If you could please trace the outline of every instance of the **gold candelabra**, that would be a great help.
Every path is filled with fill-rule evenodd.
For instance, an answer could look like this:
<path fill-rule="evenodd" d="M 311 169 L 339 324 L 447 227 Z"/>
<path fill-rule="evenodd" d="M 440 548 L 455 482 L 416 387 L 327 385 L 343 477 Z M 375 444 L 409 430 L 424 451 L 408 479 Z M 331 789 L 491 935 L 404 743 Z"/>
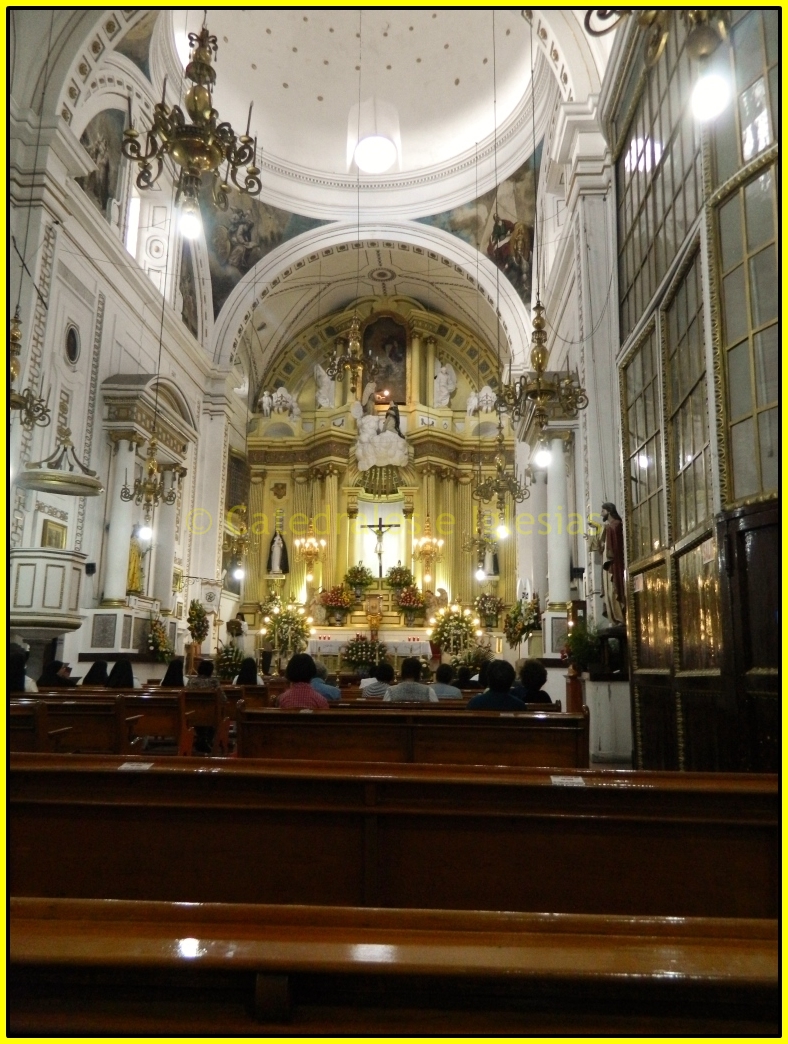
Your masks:
<path fill-rule="evenodd" d="M 177 498 L 176 479 L 179 484 L 186 470 L 179 467 L 173 468 L 173 480 L 169 488 L 165 488 L 164 478 L 160 473 L 160 466 L 156 456 L 158 441 L 155 434 L 150 439 L 144 467 L 144 478 L 135 480 L 133 487 L 129 487 L 127 480 L 120 492 L 120 499 L 125 502 L 133 501 L 139 505 L 143 505 L 145 523 L 149 525 L 153 509 L 161 503 L 173 505 Z"/>
<path fill-rule="evenodd" d="M 347 341 L 339 337 L 335 342 L 335 353 L 326 366 L 326 372 L 332 380 L 340 380 L 346 371 L 350 373 L 350 387 L 351 393 L 355 394 L 358 386 L 358 382 L 365 365 L 361 348 L 360 322 L 358 316 L 354 314 L 351 322 Z"/>
<path fill-rule="evenodd" d="M 246 133 L 238 137 L 229 122 L 220 122 L 217 110 L 213 108 L 212 91 L 216 81 L 216 72 L 211 62 L 218 52 L 217 41 L 204 24 L 199 33 L 189 33 L 190 57 L 184 76 L 193 84 L 186 93 L 185 106 L 190 123 L 178 105 L 166 106 L 166 77 L 164 82 L 161 102 L 155 104 L 153 120 L 143 148 L 132 120 L 131 95 L 128 100 L 129 127 L 124 131 L 123 155 L 138 164 L 137 187 L 142 190 L 152 188 L 162 172 L 164 157 L 169 156 L 180 169 L 175 204 L 198 216 L 201 179 L 204 173 L 213 172 L 213 199 L 220 209 L 227 210 L 230 179 L 238 191 L 255 196 L 261 191 L 260 170 L 255 164 L 257 142 L 249 134 L 252 108 L 250 104 Z M 225 179 L 220 178 L 219 168 L 226 162 Z M 239 182 L 238 171 L 245 166 L 245 175 Z"/>
<path fill-rule="evenodd" d="M 21 392 L 15 391 L 14 385 L 20 374 L 20 365 L 19 358 L 21 351 L 21 321 L 18 306 L 9 326 L 10 385 L 9 400 L 11 409 L 19 412 L 20 420 L 23 427 L 30 429 L 37 425 L 43 427 L 48 426 L 51 422 L 50 408 L 47 401 L 35 394 L 29 386 Z"/>
<path fill-rule="evenodd" d="M 423 579 L 425 583 L 431 582 L 434 565 L 443 558 L 444 540 L 436 537 L 432 534 L 430 515 L 425 517 L 424 535 L 415 541 L 415 545 L 412 557 L 421 563 L 423 570 Z"/>
<path fill-rule="evenodd" d="M 314 579 L 313 572 L 316 563 L 323 560 L 326 547 L 326 540 L 316 538 L 312 517 L 308 524 L 306 536 L 294 540 L 294 551 L 296 560 L 305 562 L 306 569 L 306 578 L 307 584 Z"/>

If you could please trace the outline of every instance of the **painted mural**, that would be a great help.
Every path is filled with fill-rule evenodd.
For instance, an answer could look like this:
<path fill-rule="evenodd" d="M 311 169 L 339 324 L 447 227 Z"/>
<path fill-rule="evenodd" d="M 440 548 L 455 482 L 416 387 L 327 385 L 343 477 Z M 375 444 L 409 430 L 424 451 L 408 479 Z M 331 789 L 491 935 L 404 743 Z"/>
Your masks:
<path fill-rule="evenodd" d="M 388 391 L 387 401 L 402 404 L 407 403 L 406 362 L 407 336 L 405 325 L 388 316 L 382 316 L 366 326 L 363 332 L 363 352 L 365 363 L 362 380 L 362 387 L 366 390 L 368 383 L 374 381 L 376 392 Z"/>
<path fill-rule="evenodd" d="M 212 201 L 210 179 L 204 178 L 201 196 L 201 211 L 209 257 L 214 317 L 218 315 L 224 303 L 241 278 L 268 253 L 283 243 L 302 233 L 321 226 L 327 222 L 287 212 L 233 190 L 229 194 L 229 205 L 226 211 L 219 210 Z"/>
<path fill-rule="evenodd" d="M 150 81 L 151 80 L 149 61 L 150 44 L 155 23 L 159 13 L 158 11 L 153 11 L 146 14 L 133 26 L 129 29 L 115 49 L 134 63 Z"/>
<path fill-rule="evenodd" d="M 117 205 L 119 194 L 121 147 L 125 116 L 123 111 L 115 109 L 107 109 L 97 114 L 88 124 L 80 138 L 81 143 L 95 164 L 96 169 L 86 176 L 75 179 L 109 222 L 113 222 L 112 207 L 113 202 Z"/>
<path fill-rule="evenodd" d="M 492 189 L 473 201 L 439 214 L 418 219 L 423 223 L 442 229 L 475 247 L 479 243 L 483 252 L 495 263 L 516 289 L 526 306 L 530 308 L 531 292 L 534 219 L 538 172 L 541 161 L 542 147 L 541 142 L 535 152 L 523 165 L 498 186 L 496 211 L 496 190 Z"/>
<path fill-rule="evenodd" d="M 198 338 L 198 304 L 191 246 L 188 240 L 184 238 L 182 244 L 182 253 L 180 271 L 179 288 L 182 300 L 181 318 L 185 326 L 194 336 Z"/>

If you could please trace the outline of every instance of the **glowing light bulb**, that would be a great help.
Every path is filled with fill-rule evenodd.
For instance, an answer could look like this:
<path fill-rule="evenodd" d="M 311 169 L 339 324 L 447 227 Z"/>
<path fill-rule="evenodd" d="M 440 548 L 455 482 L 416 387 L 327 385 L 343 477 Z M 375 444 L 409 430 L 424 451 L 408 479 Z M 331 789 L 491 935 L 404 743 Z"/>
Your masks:
<path fill-rule="evenodd" d="M 266 623 L 270 623 L 271 621 L 270 616 L 266 616 L 265 618 L 264 616 L 264 622 Z"/>
<path fill-rule="evenodd" d="M 509 536 L 509 531 L 507 526 L 502 522 L 500 522 L 496 529 L 496 534 L 499 539 L 504 539 Z"/>
<path fill-rule="evenodd" d="M 366 173 L 376 174 L 383 173 L 391 167 L 397 158 L 396 144 L 388 138 L 381 135 L 369 135 L 358 142 L 355 151 L 355 160 L 360 170 Z"/>
<path fill-rule="evenodd" d="M 731 87 L 729 79 L 717 73 L 710 73 L 700 76 L 693 90 L 691 97 L 691 106 L 694 117 L 702 122 L 714 119 L 721 114 L 728 105 L 731 99 Z"/>
<path fill-rule="evenodd" d="M 183 204 L 179 221 L 179 230 L 184 237 L 191 240 L 199 236 L 202 226 L 201 220 L 198 207 L 195 201 L 190 200 Z"/>
<path fill-rule="evenodd" d="M 539 468 L 544 468 L 548 467 L 552 460 L 552 454 L 549 448 L 544 443 L 540 443 L 537 447 L 534 457 L 534 465 Z"/>
<path fill-rule="evenodd" d="M 306 621 L 308 624 L 312 624 L 314 621 L 313 617 L 312 616 L 308 616 L 306 617 Z"/>
<path fill-rule="evenodd" d="M 428 573 L 424 575 L 424 581 L 427 583 L 431 582 L 431 575 Z"/>
<path fill-rule="evenodd" d="M 432 635 L 433 631 L 433 629 L 431 628 L 427 628 L 426 630 L 426 634 L 429 638 Z"/>
<path fill-rule="evenodd" d="M 484 569 L 480 566 L 475 573 L 475 579 L 480 582 L 485 580 L 486 575 Z"/>
<path fill-rule="evenodd" d="M 433 625 L 437 622 L 435 617 L 433 616 L 434 617 L 430 617 L 428 622 Z"/>
<path fill-rule="evenodd" d="M 481 637 L 482 636 L 484 632 L 480 629 L 475 630 L 475 634 L 477 637 Z"/>
<path fill-rule="evenodd" d="M 314 578 L 312 573 L 308 573 L 306 576 L 306 581 L 308 582 L 312 582 Z"/>
<path fill-rule="evenodd" d="M 470 616 L 470 609 L 466 608 L 463 611 L 463 615 L 466 616 Z"/>
<path fill-rule="evenodd" d="M 145 525 L 139 529 L 139 538 L 143 540 L 148 540 L 152 538 L 153 532 L 151 526 Z"/>
<path fill-rule="evenodd" d="M 245 571 L 242 566 L 237 566 L 234 570 L 232 575 L 234 579 L 238 580 L 242 580 L 245 575 Z"/>
<path fill-rule="evenodd" d="M 298 614 L 300 615 L 304 615 L 305 611 L 303 607 L 300 607 L 298 610 Z"/>
<path fill-rule="evenodd" d="M 476 616 L 472 621 L 473 626 L 478 626 L 480 623 L 480 619 Z"/>
<path fill-rule="evenodd" d="M 310 629 L 310 634 L 314 635 L 316 633 L 316 629 L 313 627 L 311 628 Z"/>

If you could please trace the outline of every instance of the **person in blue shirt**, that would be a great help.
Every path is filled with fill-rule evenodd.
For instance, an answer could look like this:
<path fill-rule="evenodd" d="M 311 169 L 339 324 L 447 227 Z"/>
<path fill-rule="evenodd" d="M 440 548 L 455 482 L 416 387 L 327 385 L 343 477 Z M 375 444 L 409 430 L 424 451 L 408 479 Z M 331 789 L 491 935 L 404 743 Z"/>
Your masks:
<path fill-rule="evenodd" d="M 324 663 L 320 661 L 314 661 L 316 674 L 309 683 L 316 691 L 330 701 L 336 701 L 340 700 L 341 693 L 339 688 L 330 685 L 325 682 L 328 675 L 328 670 Z"/>
<path fill-rule="evenodd" d="M 488 686 L 487 690 L 471 698 L 466 707 L 471 710 L 510 711 L 525 711 L 525 704 L 510 693 L 511 688 L 515 678 L 515 670 L 511 664 L 503 660 L 495 660 L 489 666 L 487 677 Z"/>

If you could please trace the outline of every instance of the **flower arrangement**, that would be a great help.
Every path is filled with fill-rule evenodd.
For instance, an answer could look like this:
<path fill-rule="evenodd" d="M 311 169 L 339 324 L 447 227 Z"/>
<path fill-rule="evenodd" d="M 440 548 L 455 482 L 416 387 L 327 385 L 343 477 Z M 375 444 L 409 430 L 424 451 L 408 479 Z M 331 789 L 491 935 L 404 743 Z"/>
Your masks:
<path fill-rule="evenodd" d="M 399 564 L 396 566 L 390 567 L 386 574 L 386 580 L 389 586 L 396 589 L 412 587 L 415 583 L 415 578 L 412 572 L 408 568 Z"/>
<path fill-rule="evenodd" d="M 243 651 L 231 640 L 227 645 L 223 645 L 216 659 L 216 666 L 219 677 L 225 681 L 231 680 L 238 674 L 244 658 Z"/>
<path fill-rule="evenodd" d="M 200 644 L 206 639 L 210 630 L 210 623 L 206 612 L 203 606 L 199 600 L 195 599 L 190 602 L 187 618 L 187 624 L 189 632 L 193 642 Z"/>
<path fill-rule="evenodd" d="M 533 630 L 537 629 L 539 622 L 538 614 L 534 603 L 529 601 L 520 601 L 515 603 L 505 616 L 503 628 L 505 636 L 510 647 L 514 648 L 527 638 Z"/>
<path fill-rule="evenodd" d="M 486 662 L 493 660 L 494 656 L 488 643 L 480 642 L 477 645 L 470 647 L 461 655 L 453 658 L 452 664 L 456 667 L 464 665 L 478 670 Z"/>
<path fill-rule="evenodd" d="M 342 661 L 347 663 L 354 668 L 373 665 L 381 662 L 386 658 L 387 648 L 384 643 L 367 638 L 364 634 L 357 633 L 354 639 L 341 649 L 340 654 Z"/>
<path fill-rule="evenodd" d="M 352 594 L 348 588 L 343 585 L 338 585 L 330 589 L 322 591 L 320 595 L 320 601 L 324 606 L 337 609 L 349 609 L 354 603 L 354 599 Z"/>
<path fill-rule="evenodd" d="M 474 641 L 476 629 L 479 623 L 478 617 L 473 619 L 469 609 L 462 610 L 459 606 L 454 605 L 449 609 L 439 609 L 435 625 L 430 636 L 431 642 L 440 647 L 443 652 L 458 655 L 466 650 Z"/>
<path fill-rule="evenodd" d="M 274 649 L 281 653 L 292 655 L 306 648 L 309 636 L 309 629 L 303 608 L 288 607 L 283 609 L 276 607 L 272 611 L 272 615 L 263 617 L 263 627 L 260 634 L 267 636 Z"/>
<path fill-rule="evenodd" d="M 160 617 L 151 616 L 150 626 L 147 638 L 147 649 L 152 655 L 155 661 L 162 662 L 168 662 L 173 654 L 173 648 L 169 640 L 166 627 Z"/>
<path fill-rule="evenodd" d="M 403 588 L 397 589 L 394 600 L 399 609 L 403 611 L 416 612 L 424 609 L 426 605 L 426 599 L 424 594 L 414 585 Z"/>
<path fill-rule="evenodd" d="M 263 617 L 270 616 L 275 612 L 281 612 L 283 608 L 283 603 L 281 597 L 275 593 L 264 602 L 259 603 L 260 612 Z"/>
<path fill-rule="evenodd" d="M 375 579 L 371 571 L 360 563 L 349 568 L 344 578 L 344 583 L 350 588 L 361 588 L 365 589 L 374 584 Z"/>
<path fill-rule="evenodd" d="M 480 617 L 497 617 L 504 607 L 504 601 L 493 594 L 485 593 L 477 596 L 473 603 L 474 608 Z"/>
<path fill-rule="evenodd" d="M 589 664 L 597 662 L 601 656 L 601 645 L 596 627 L 578 623 L 567 631 L 565 645 L 560 654 L 562 661 L 570 663 L 578 672 L 588 671 Z"/>

